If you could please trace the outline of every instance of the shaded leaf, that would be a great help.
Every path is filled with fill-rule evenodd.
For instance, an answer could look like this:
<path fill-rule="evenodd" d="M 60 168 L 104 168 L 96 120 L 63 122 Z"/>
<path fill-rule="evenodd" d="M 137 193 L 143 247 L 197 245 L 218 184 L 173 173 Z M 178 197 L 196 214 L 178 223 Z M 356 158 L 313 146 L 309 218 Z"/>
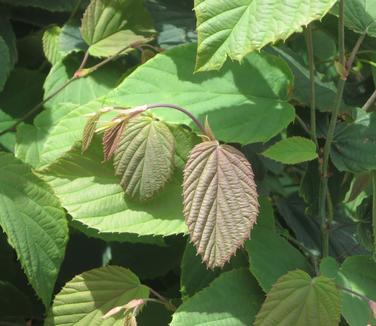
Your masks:
<path fill-rule="evenodd" d="M 90 4 L 87 8 L 82 19 L 81 30 L 82 37 L 89 46 L 89 54 L 96 56 L 108 56 L 116 54 L 118 51 L 135 42 L 146 42 L 148 36 L 152 35 L 153 29 L 149 15 L 143 5 L 143 1 L 133 0 L 92 0 Z"/>
<path fill-rule="evenodd" d="M 54 12 L 69 12 L 75 8 L 76 4 L 76 0 L 66 0 L 62 1 L 58 0 L 0 0 L 0 2 L 14 6 L 34 7 L 48 10 Z M 85 2 L 82 4 L 85 4 L 86 0 Z"/>
<path fill-rule="evenodd" d="M 337 282 L 346 288 L 368 297 L 372 300 L 376 300 L 376 264 L 370 256 L 354 256 L 346 258 L 338 271 Z M 342 313 L 346 320 L 350 326 L 371 325 L 375 324 L 376 319 L 371 320 L 372 315 L 367 302 L 359 297 L 345 291 L 342 291 Z"/>
<path fill-rule="evenodd" d="M 241 152 L 229 145 L 219 145 L 217 141 L 208 141 L 195 146 L 190 155 L 184 171 L 183 193 L 184 199 L 184 213 L 192 241 L 196 247 L 204 262 L 211 268 L 224 265 L 249 236 L 250 232 L 258 214 L 258 204 L 256 188 L 252 169 L 248 161 Z"/>
<path fill-rule="evenodd" d="M 103 316 L 115 307 L 126 304 L 132 300 L 146 298 L 149 296 L 149 289 L 140 283 L 138 277 L 129 270 L 125 268 L 116 266 L 107 266 L 85 272 L 75 277 L 65 285 L 61 291 L 56 296 L 53 303 L 52 310 L 46 321 L 46 326 L 73 325 L 93 325 L 124 326 L 124 316 L 121 314 L 114 315 L 103 320 Z"/>
<path fill-rule="evenodd" d="M 314 143 L 310 140 L 306 138 L 296 136 L 281 140 L 271 146 L 265 151 L 264 150 L 263 155 L 269 158 L 285 164 L 295 164 L 311 160 L 317 158 L 316 147 Z"/>
<path fill-rule="evenodd" d="M 254 326 L 271 326 L 275 325 L 282 326 L 298 325 L 311 326 L 337 326 L 340 319 L 340 300 L 339 293 L 333 280 L 322 276 L 316 277 L 312 279 L 308 274 L 300 270 L 296 270 L 283 275 L 272 287 L 256 318 Z"/>
<path fill-rule="evenodd" d="M 47 28 L 43 34 L 42 43 L 43 41 L 43 50 L 45 55 L 49 62 L 53 65 L 59 61 L 62 57 L 62 55 L 59 50 L 59 38 L 61 33 L 61 29 L 58 25 L 54 25 Z"/>
<path fill-rule="evenodd" d="M 337 124 L 334 137 L 333 143 L 330 154 L 332 160 L 337 169 L 341 171 L 359 172 L 368 171 L 376 169 L 376 162 L 375 158 L 376 154 L 376 113 L 366 113 L 360 109 L 356 109 L 356 119 L 353 123 L 344 122 Z"/>
<path fill-rule="evenodd" d="M 68 236 L 68 231 L 64 213 L 58 201 L 47 184 L 35 176 L 27 165 L 16 159 L 11 154 L 0 153 L 0 165 L 2 170 L 0 174 L 0 225 L 8 237 L 9 242 L 16 252 L 30 283 L 45 305 L 49 305 L 52 294 L 61 263 L 64 257 L 65 248 Z"/>
<path fill-rule="evenodd" d="M 260 49 L 269 43 L 273 43 L 280 39 L 285 40 L 294 32 L 301 31 L 302 27 L 314 20 L 321 19 L 330 9 L 337 0 L 295 0 L 291 1 L 273 0 L 239 0 L 230 2 L 214 0 L 195 0 L 195 11 L 197 19 L 198 45 L 196 71 L 202 71 L 220 69 L 226 60 L 227 56 L 231 59 L 241 61 L 248 52 Z"/>
<path fill-rule="evenodd" d="M 252 324 L 263 299 L 263 295 L 255 280 L 254 280 L 246 269 L 239 269 L 223 273 L 217 278 L 207 287 L 190 298 L 180 306 L 173 315 L 173 319 L 170 325 L 175 326 L 210 325 L 226 325 L 247 326 Z"/>
<path fill-rule="evenodd" d="M 124 132 L 124 134 L 115 153 L 114 160 L 115 174 L 121 177 L 120 183 L 126 194 L 132 197 L 143 201 L 152 198 L 154 194 L 162 189 L 170 178 L 172 174 L 174 166 L 174 161 L 175 141 L 173 136 L 167 125 L 163 122 L 157 120 L 150 115 L 141 115 L 130 120 Z"/>

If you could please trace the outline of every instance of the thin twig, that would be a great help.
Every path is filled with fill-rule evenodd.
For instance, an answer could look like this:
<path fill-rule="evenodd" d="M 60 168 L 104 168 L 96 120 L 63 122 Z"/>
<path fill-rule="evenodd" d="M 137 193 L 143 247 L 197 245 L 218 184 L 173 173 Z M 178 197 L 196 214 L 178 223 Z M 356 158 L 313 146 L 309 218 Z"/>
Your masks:
<path fill-rule="evenodd" d="M 296 119 L 301 126 L 304 131 L 309 135 L 310 135 L 310 131 L 309 129 L 303 120 L 304 119 L 299 118 L 301 117 L 299 116 L 297 114 L 295 115 Z"/>
<path fill-rule="evenodd" d="M 363 106 L 362 109 L 367 112 L 369 112 L 376 99 L 376 90 L 375 90 Z"/>
<path fill-rule="evenodd" d="M 156 291 L 153 289 L 149 287 L 150 292 L 155 296 L 162 302 L 164 303 L 166 307 L 173 311 L 175 311 L 177 309 L 175 305 L 170 302 L 171 301 L 161 295 Z"/>
<path fill-rule="evenodd" d="M 364 40 L 366 35 L 366 31 L 359 36 L 359 37 L 348 59 L 345 66 L 346 70 L 346 78 L 347 78 L 352 69 L 353 63 L 358 52 L 360 48 L 360 47 Z"/>
<path fill-rule="evenodd" d="M 201 131 L 202 133 L 210 138 L 211 138 L 210 135 L 208 135 L 207 131 L 205 128 L 197 118 L 191 113 L 187 110 L 179 106 L 173 104 L 155 103 L 156 104 L 151 104 L 144 106 L 146 107 L 145 111 L 149 109 L 158 108 L 170 108 L 175 109 L 187 115 L 195 124 Z"/>
<path fill-rule="evenodd" d="M 316 148 L 318 148 L 318 144 L 316 130 L 316 103 L 315 80 L 315 71 L 314 52 L 313 47 L 312 28 L 309 24 L 306 30 L 306 41 L 308 57 L 309 70 L 310 80 L 310 134 L 312 141 L 316 144 Z"/>
<path fill-rule="evenodd" d="M 328 188 L 328 175 L 329 157 L 338 115 L 340 110 L 346 79 L 342 75 L 338 82 L 337 93 L 336 99 L 331 116 L 328 130 L 326 140 L 324 147 L 323 161 L 321 169 L 321 175 L 319 191 L 319 215 L 321 219 L 322 250 L 322 256 L 325 257 L 329 255 L 329 230 L 327 226 L 327 213 L 326 204 Z M 340 62 L 344 68 L 345 66 L 344 30 L 344 0 L 340 0 L 339 5 L 339 23 L 338 27 L 339 31 L 339 54 Z"/>
<path fill-rule="evenodd" d="M 337 288 L 345 292 L 347 292 L 360 298 L 368 303 L 368 302 L 373 301 L 370 298 L 364 295 L 347 288 L 344 287 L 338 284 L 336 284 Z"/>
<path fill-rule="evenodd" d="M 64 89 L 76 79 L 79 77 L 73 76 L 55 91 L 50 95 L 47 97 L 42 101 L 36 105 L 29 111 L 19 119 L 11 126 L 8 128 L 0 132 L 0 136 L 14 130 L 18 125 L 27 119 L 40 109 L 44 104 L 54 97 Z"/>

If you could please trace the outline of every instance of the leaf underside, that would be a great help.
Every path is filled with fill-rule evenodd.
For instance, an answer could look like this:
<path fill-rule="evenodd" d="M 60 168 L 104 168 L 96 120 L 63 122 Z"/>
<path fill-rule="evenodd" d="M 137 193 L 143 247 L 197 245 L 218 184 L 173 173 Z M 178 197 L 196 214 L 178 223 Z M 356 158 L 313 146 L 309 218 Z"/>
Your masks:
<path fill-rule="evenodd" d="M 162 189 L 170 178 L 173 172 L 174 164 L 175 140 L 168 126 L 163 122 L 159 121 L 148 115 L 143 115 L 131 119 L 124 131 L 123 136 L 115 152 L 114 160 L 115 174 L 121 177 L 120 183 L 127 195 L 142 201 L 152 199 L 153 195 Z"/>
<path fill-rule="evenodd" d="M 123 120 L 114 126 L 110 128 L 105 131 L 103 137 L 103 142 L 102 140 L 103 146 L 104 160 L 106 161 L 110 159 L 112 157 L 116 150 L 118 146 L 122 136 L 124 128 L 127 122 L 127 121 Z"/>
<path fill-rule="evenodd" d="M 243 154 L 236 149 L 228 145 L 220 145 L 215 141 L 209 141 L 195 146 L 190 155 L 184 171 L 184 214 L 191 238 L 203 260 L 209 268 L 220 267 L 224 265 L 249 236 L 250 232 L 258 214 L 258 198 L 252 168 Z"/>

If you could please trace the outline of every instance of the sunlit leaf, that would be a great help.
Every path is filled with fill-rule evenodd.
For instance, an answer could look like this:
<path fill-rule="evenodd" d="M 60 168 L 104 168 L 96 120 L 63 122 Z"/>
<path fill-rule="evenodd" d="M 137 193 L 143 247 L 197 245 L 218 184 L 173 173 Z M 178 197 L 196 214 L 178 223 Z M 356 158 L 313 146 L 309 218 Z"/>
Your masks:
<path fill-rule="evenodd" d="M 340 301 L 339 292 L 333 280 L 323 276 L 316 277 L 312 279 L 308 274 L 300 270 L 296 270 L 288 273 L 283 276 L 273 285 L 272 289 L 268 292 L 267 297 L 261 308 L 256 318 L 254 326 L 272 326 L 276 325 L 281 326 L 301 325 L 308 326 L 337 326 L 340 319 Z"/>
<path fill-rule="evenodd" d="M 82 37 L 89 46 L 89 54 L 96 56 L 108 56 L 116 54 L 118 51 L 135 42 L 143 42 L 147 41 L 149 36 L 154 32 L 149 15 L 143 5 L 143 1 L 135 0 L 92 0 L 85 12 L 82 20 L 81 31 Z"/>
<path fill-rule="evenodd" d="M 228 145 L 220 145 L 215 141 L 208 141 L 195 146 L 190 155 L 184 171 L 183 193 L 184 197 L 184 213 L 192 241 L 196 247 L 204 262 L 211 268 L 224 265 L 249 236 L 258 213 L 258 204 L 256 188 L 251 167 L 244 155 L 233 147 Z"/>
<path fill-rule="evenodd" d="M 288 1 L 276 0 L 236 0 L 232 1 L 220 0 L 195 0 L 195 10 L 197 19 L 198 47 L 196 66 L 196 70 L 201 71 L 207 70 L 220 69 L 226 60 L 227 56 L 233 60 L 241 61 L 248 52 L 260 49 L 269 43 L 273 43 L 280 39 L 285 40 L 293 33 L 302 30 L 302 26 L 306 25 L 313 20 L 319 19 L 325 15 L 337 0 L 292 0 Z"/>
<path fill-rule="evenodd" d="M 174 166 L 174 159 L 175 143 L 173 135 L 165 123 L 155 119 L 150 115 L 143 115 L 132 119 L 129 122 L 123 136 L 115 153 L 114 160 L 115 173 L 121 177 L 120 183 L 128 196 L 143 200 L 151 199 L 155 193 L 162 189 L 170 178 L 172 174 Z"/>
<path fill-rule="evenodd" d="M 29 281 L 45 305 L 49 305 L 55 283 L 64 255 L 68 234 L 68 230 L 64 212 L 49 186 L 33 174 L 29 166 L 9 154 L 1 153 L 0 158 L 0 226 L 7 235 L 9 242 L 14 249 Z"/>
<path fill-rule="evenodd" d="M 60 27 L 56 25 L 52 25 L 54 26 L 51 26 L 44 32 L 42 42 L 43 40 L 43 50 L 46 57 L 51 64 L 54 64 L 58 62 L 62 57 L 62 55 L 59 50 L 59 39 L 61 31 Z"/>
<path fill-rule="evenodd" d="M 101 318 L 113 308 L 124 305 L 134 299 L 141 299 L 149 297 L 149 289 L 140 283 L 138 277 L 129 270 L 125 268 L 116 266 L 107 266 L 85 272 L 75 277 L 65 285 L 61 291 L 56 296 L 53 303 L 52 310 L 45 324 L 47 326 L 78 325 L 89 325 L 124 326 L 124 315 L 120 313 L 110 316 L 106 319 Z"/>

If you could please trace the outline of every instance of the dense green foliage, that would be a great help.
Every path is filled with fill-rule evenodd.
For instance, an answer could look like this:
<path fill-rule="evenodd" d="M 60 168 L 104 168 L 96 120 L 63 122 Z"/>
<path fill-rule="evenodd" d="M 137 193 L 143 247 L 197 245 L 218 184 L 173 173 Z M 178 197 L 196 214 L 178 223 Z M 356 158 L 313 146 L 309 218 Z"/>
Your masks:
<path fill-rule="evenodd" d="M 376 5 L 373 1 L 353 0 L 0 0 L 0 231 L 0 325 L 92 325 L 161 326 L 222 325 L 364 326 L 376 324 Z"/>

